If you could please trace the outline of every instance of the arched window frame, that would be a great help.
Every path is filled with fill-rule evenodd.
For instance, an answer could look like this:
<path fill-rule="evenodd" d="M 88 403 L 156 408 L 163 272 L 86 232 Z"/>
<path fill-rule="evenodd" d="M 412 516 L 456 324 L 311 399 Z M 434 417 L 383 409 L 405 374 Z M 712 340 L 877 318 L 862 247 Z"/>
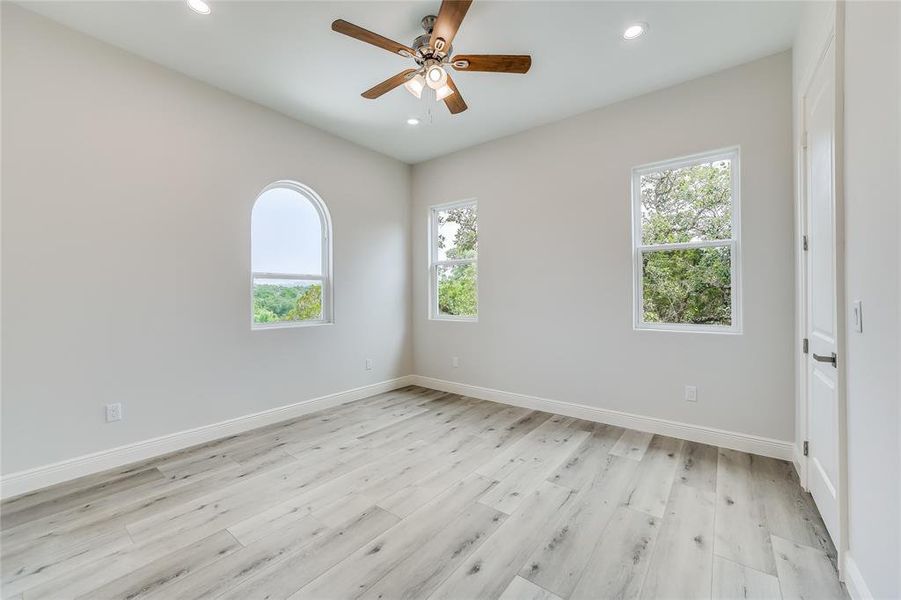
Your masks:
<path fill-rule="evenodd" d="M 332 257 L 332 224 L 328 207 L 320 196 L 310 187 L 294 180 L 280 180 L 268 185 L 259 192 L 251 208 L 251 267 L 254 244 L 252 237 L 253 211 L 260 199 L 265 193 L 274 189 L 286 189 L 297 192 L 310 202 L 316 210 L 320 219 L 321 241 L 322 275 L 295 273 L 288 274 L 259 272 L 251 271 L 250 282 L 250 315 L 251 329 L 260 330 L 314 326 L 332 324 L 334 320 Z M 272 322 L 268 323 L 255 323 L 253 316 L 253 302 L 254 280 L 259 279 L 314 280 L 321 281 L 322 291 L 322 318 L 317 320 Z"/>

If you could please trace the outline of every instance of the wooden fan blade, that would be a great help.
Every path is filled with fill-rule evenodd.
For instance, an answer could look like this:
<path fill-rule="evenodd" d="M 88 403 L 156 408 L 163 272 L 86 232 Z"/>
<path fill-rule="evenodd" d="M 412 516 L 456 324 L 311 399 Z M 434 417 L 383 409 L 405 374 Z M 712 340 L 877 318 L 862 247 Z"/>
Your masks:
<path fill-rule="evenodd" d="M 348 22 L 341 19 L 337 19 L 332 24 L 332 29 L 337 32 L 384 49 L 396 54 L 407 57 L 413 57 L 413 50 L 407 46 Z"/>
<path fill-rule="evenodd" d="M 438 15 L 433 28 L 430 40 L 430 47 L 434 50 L 447 54 L 463 19 L 472 3 L 472 0 L 442 0 Z"/>
<path fill-rule="evenodd" d="M 531 64 L 531 57 L 528 55 L 455 55 L 452 60 L 451 63 L 455 70 L 460 71 L 470 71 L 516 73 L 523 74 L 529 71 Z"/>
<path fill-rule="evenodd" d="M 447 85 L 455 92 L 444 99 L 444 102 L 451 113 L 456 114 L 463 112 L 468 108 L 452 78 L 448 74 Z"/>
<path fill-rule="evenodd" d="M 407 69 L 388 79 L 374 86 L 361 94 L 364 98 L 371 99 L 375 99 L 406 82 L 416 71 L 416 69 Z"/>

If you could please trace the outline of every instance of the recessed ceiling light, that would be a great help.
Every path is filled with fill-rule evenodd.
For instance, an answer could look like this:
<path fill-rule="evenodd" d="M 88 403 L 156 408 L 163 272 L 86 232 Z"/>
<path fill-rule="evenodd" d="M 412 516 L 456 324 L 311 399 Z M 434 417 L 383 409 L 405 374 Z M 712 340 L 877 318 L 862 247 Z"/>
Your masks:
<path fill-rule="evenodd" d="M 211 14 L 211 9 L 208 3 L 204 0 L 187 0 L 188 6 L 195 12 L 199 14 L 206 15 Z"/>
<path fill-rule="evenodd" d="M 406 119 L 406 124 L 413 126 L 418 125 L 421 121 L 417 118 L 413 117 Z"/>
<path fill-rule="evenodd" d="M 635 23 L 626 28 L 623 34 L 623 38 L 627 40 L 635 39 L 641 36 L 647 31 L 648 27 L 647 23 Z"/>

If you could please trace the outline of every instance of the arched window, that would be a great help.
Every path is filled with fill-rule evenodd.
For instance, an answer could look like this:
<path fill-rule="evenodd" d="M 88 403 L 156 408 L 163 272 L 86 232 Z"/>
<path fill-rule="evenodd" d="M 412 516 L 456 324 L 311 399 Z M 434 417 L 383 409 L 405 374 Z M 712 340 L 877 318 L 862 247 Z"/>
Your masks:
<path fill-rule="evenodd" d="M 329 323 L 332 319 L 331 261 L 331 223 L 328 211 L 323 201 L 313 190 L 297 182 L 279 181 L 266 187 L 256 200 L 252 212 L 252 329 Z"/>

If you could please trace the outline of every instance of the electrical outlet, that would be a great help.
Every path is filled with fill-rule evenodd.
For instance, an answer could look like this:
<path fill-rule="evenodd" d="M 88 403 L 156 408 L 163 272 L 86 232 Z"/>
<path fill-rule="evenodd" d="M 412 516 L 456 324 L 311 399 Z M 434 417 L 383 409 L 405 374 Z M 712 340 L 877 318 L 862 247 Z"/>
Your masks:
<path fill-rule="evenodd" d="M 685 401 L 690 402 L 697 402 L 697 387 L 692 385 L 685 385 Z"/>
<path fill-rule="evenodd" d="M 122 418 L 122 403 L 115 403 L 113 404 L 106 404 L 106 421 L 111 422 L 120 421 Z"/>
<path fill-rule="evenodd" d="M 459 357 L 455 356 L 453 357 L 452 358 L 452 367 L 455 368 L 459 368 Z"/>
<path fill-rule="evenodd" d="M 852 321 L 855 332 L 863 333 L 862 313 L 862 302 L 858 300 L 852 303 Z"/>
<path fill-rule="evenodd" d="M 373 362 L 371 358 L 366 358 L 365 361 L 365 370 L 369 371 L 372 370 L 373 364 Z"/>

